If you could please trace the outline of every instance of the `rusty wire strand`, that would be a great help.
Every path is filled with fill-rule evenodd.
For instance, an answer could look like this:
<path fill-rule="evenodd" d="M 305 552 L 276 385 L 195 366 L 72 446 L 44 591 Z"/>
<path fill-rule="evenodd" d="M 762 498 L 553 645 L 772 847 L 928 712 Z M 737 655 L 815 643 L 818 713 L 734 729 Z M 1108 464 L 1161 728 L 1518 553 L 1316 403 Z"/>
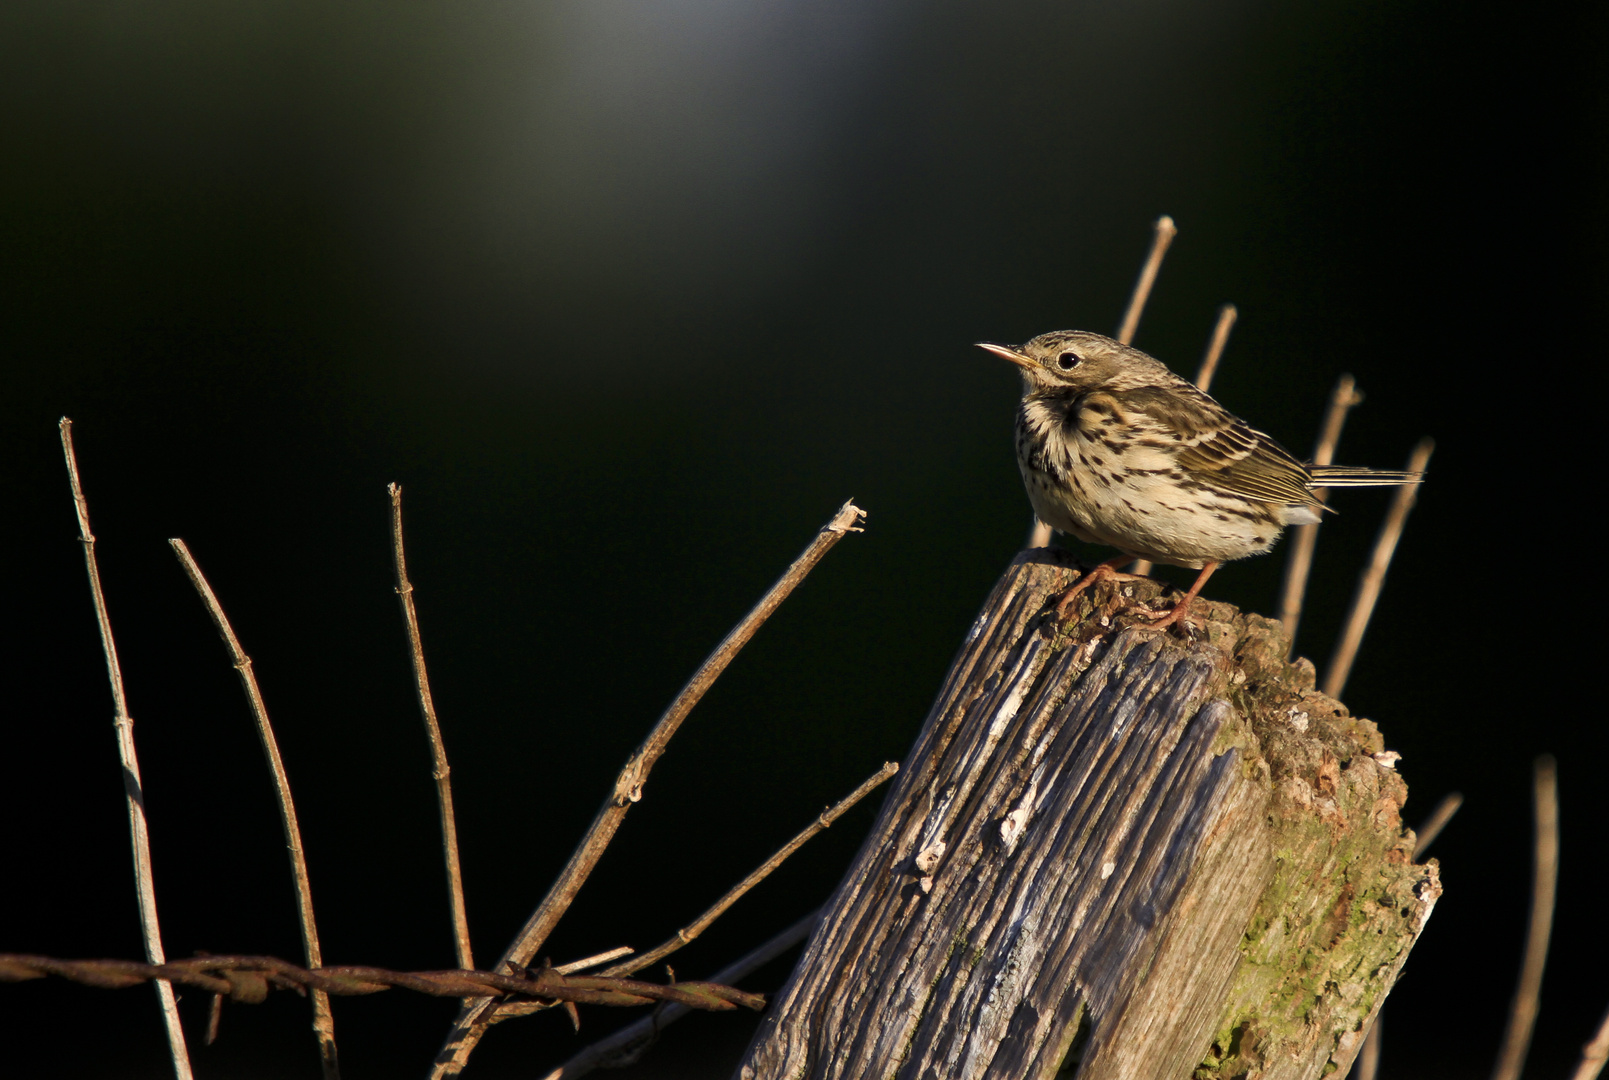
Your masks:
<path fill-rule="evenodd" d="M 272 989 L 314 990 L 337 996 L 367 995 L 396 987 L 439 997 L 479 998 L 511 995 L 582 1004 L 630 1006 L 669 1002 L 699 1009 L 723 1011 L 743 1006 L 757 1011 L 765 1006 L 765 997 L 714 982 L 683 982 L 667 985 L 626 978 L 595 976 L 567 976 L 550 967 L 528 969 L 522 974 L 464 970 L 401 972 L 370 966 L 345 966 L 308 969 L 271 956 L 206 956 L 156 965 L 124 960 L 67 960 L 23 954 L 0 954 L 0 981 L 23 981 L 52 975 L 97 988 L 116 989 L 156 980 L 215 994 L 240 1003 L 260 1003 Z"/>

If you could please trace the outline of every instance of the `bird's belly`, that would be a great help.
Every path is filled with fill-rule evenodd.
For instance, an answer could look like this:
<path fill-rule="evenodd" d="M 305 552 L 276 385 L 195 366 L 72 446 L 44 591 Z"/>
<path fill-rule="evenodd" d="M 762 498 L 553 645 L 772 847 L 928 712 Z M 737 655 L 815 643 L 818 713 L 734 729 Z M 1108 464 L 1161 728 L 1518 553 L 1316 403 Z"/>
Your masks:
<path fill-rule="evenodd" d="M 1199 569 L 1207 562 L 1229 561 L 1268 551 L 1283 531 L 1270 506 L 1187 486 L 1169 477 L 1103 467 L 1075 458 L 1060 475 L 1024 467 L 1022 471 L 1031 502 L 1040 519 L 1052 527 L 1086 542 L 1102 544 L 1159 563 Z"/>

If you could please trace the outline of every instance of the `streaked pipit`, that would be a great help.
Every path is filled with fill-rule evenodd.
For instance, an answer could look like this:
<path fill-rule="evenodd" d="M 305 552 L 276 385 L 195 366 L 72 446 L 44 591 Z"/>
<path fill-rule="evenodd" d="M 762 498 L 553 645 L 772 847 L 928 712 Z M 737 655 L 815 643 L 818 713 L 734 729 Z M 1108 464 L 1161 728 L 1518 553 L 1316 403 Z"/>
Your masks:
<path fill-rule="evenodd" d="M 1123 552 L 1083 576 L 1061 597 L 1057 612 L 1064 618 L 1073 598 L 1100 578 L 1132 579 L 1115 568 L 1137 558 L 1201 571 L 1185 596 L 1151 625 L 1160 629 L 1181 619 L 1219 563 L 1269 551 L 1287 524 L 1316 524 L 1327 507 L 1313 495 L 1314 488 L 1395 485 L 1419 481 L 1419 474 L 1345 467 L 1303 465 L 1269 436 L 1250 427 L 1210 397 L 1148 355 L 1097 333 L 1055 330 L 1019 346 L 980 344 L 1021 368 L 1024 391 L 1016 417 L 1016 454 L 1031 503 L 1039 518 L 1054 529 Z"/>

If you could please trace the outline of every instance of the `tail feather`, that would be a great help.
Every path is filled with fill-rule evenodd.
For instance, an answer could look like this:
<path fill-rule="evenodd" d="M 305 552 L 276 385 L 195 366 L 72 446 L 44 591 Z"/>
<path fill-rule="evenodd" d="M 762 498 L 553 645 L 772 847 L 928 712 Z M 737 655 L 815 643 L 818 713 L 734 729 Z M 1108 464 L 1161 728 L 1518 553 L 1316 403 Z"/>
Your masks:
<path fill-rule="evenodd" d="M 1421 483 L 1424 476 L 1423 471 L 1377 470 L 1357 467 L 1308 465 L 1307 470 L 1313 479 L 1314 487 L 1350 487 L 1391 486 Z"/>

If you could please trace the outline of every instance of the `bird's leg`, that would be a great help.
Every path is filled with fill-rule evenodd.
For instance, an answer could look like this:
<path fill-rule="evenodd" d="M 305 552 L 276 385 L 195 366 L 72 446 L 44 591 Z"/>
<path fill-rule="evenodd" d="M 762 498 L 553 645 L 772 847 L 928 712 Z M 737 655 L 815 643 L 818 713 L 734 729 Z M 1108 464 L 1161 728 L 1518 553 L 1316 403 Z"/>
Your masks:
<path fill-rule="evenodd" d="M 1192 602 L 1197 596 L 1208 579 L 1219 565 L 1217 561 L 1207 561 L 1184 597 L 1168 612 L 1149 624 L 1147 628 L 1154 629 L 1162 629 L 1172 625 L 1182 619 L 1187 613 Z"/>
<path fill-rule="evenodd" d="M 1065 620 L 1068 616 L 1068 611 L 1077 596 L 1101 579 L 1120 581 L 1142 580 L 1144 576 L 1117 572 L 1117 567 L 1134 561 L 1135 557 L 1126 553 L 1104 561 L 1083 575 L 1068 589 L 1059 598 L 1056 609 L 1057 619 Z"/>

